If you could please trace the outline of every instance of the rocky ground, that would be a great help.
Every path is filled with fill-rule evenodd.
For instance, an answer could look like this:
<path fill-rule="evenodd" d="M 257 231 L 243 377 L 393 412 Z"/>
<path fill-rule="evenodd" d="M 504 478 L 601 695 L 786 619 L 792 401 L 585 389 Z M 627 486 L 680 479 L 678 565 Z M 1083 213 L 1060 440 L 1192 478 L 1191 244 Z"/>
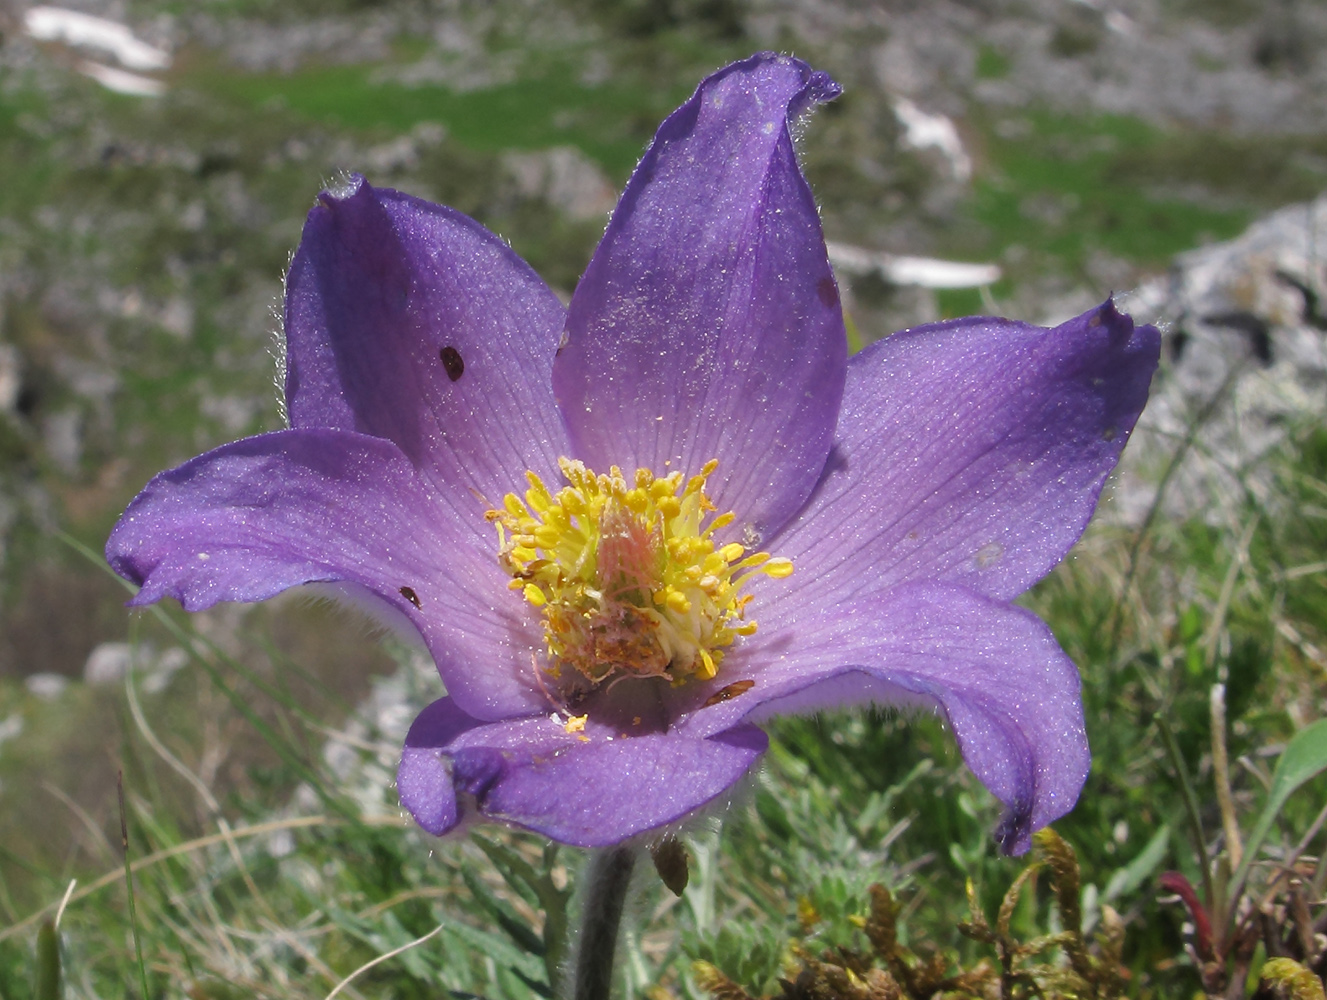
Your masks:
<path fill-rule="evenodd" d="M 32 727 L 40 698 L 95 717 L 98 703 L 66 688 L 120 677 L 126 654 L 122 589 L 60 538 L 62 532 L 96 550 L 127 499 L 155 472 L 230 438 L 279 426 L 272 353 L 282 274 L 315 191 L 347 170 L 459 207 L 503 234 L 563 293 L 572 289 L 628 172 L 658 121 L 711 68 L 762 47 L 794 51 L 840 79 L 846 95 L 804 127 L 801 150 L 840 263 L 845 303 L 861 339 L 943 316 L 990 310 L 1033 320 L 1059 319 L 1117 291 L 1138 314 L 1166 323 L 1169 362 L 1115 510 L 1133 521 L 1147 516 L 1169 446 L 1199 419 L 1224 421 L 1247 449 L 1268 448 L 1285 425 L 1323 410 L 1324 203 L 1304 208 L 1327 184 L 1327 7 L 1307 0 L 916 0 L 527 0 L 403 2 L 216 0 L 203 4 L 82 0 L 71 7 L 125 25 L 169 65 L 138 70 L 96 48 L 33 36 L 25 4 L 9 4 L 0 20 L 0 672 L 0 742 Z M 390 669 L 350 628 L 318 610 L 294 614 L 286 627 L 228 612 L 204 623 L 265 671 L 289 659 L 325 673 L 352 704 L 368 692 L 368 673 Z M 1220 453 L 1189 469 L 1168 496 L 1176 513 L 1202 509 L 1232 456 Z M 1000 277 L 978 287 L 901 267 L 899 257 L 981 263 Z M 144 661 L 165 690 L 179 656 L 168 637 L 149 635 L 157 650 Z M 114 742 L 114 723 L 67 758 L 72 771 Z M 213 748 L 240 776 L 251 759 L 219 735 Z M 1227 245 L 1257 218 L 1295 203 Z"/>

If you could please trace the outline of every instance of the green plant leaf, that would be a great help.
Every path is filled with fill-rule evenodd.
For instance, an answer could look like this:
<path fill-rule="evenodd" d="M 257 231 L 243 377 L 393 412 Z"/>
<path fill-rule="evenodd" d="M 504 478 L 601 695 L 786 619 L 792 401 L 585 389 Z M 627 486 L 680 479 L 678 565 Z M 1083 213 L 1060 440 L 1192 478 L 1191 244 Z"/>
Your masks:
<path fill-rule="evenodd" d="M 1327 719 L 1321 719 L 1302 730 L 1291 739 L 1278 761 L 1271 783 L 1264 809 L 1246 843 L 1244 856 L 1232 882 L 1231 901 L 1235 900 L 1244 883 L 1249 867 L 1288 799 L 1301 786 L 1327 769 Z"/>
<path fill-rule="evenodd" d="M 1273 776 L 1266 806 L 1248 840 L 1248 851 L 1251 855 L 1258 849 L 1290 795 L 1305 783 L 1327 768 L 1327 719 L 1321 719 L 1297 733 L 1291 740 L 1280 758 Z"/>

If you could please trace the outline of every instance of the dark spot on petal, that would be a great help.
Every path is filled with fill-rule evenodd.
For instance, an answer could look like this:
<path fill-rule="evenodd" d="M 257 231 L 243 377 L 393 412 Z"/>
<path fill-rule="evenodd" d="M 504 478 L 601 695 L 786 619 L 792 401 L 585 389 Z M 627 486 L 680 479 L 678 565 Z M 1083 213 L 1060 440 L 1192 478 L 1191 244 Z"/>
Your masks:
<path fill-rule="evenodd" d="M 454 382 L 461 378 L 465 369 L 464 362 L 458 350 L 454 347 L 449 345 L 440 349 L 440 357 L 449 379 Z"/>
<path fill-rule="evenodd" d="M 748 679 L 732 683 L 720 689 L 712 695 L 704 702 L 702 707 L 710 707 L 725 702 L 742 694 L 754 687 L 755 681 Z"/>
<path fill-rule="evenodd" d="M 1118 428 L 1114 426 L 1107 426 L 1104 430 L 1102 434 L 1103 439 L 1108 442 L 1113 441 L 1118 434 Z"/>
<path fill-rule="evenodd" d="M 418 609 L 422 607 L 419 597 L 411 587 L 403 586 L 399 589 L 399 593 L 408 601 Z"/>
<path fill-rule="evenodd" d="M 821 279 L 816 285 L 817 295 L 822 304 L 827 308 L 833 308 L 839 304 L 839 295 L 836 284 L 832 278 L 827 276 Z"/>

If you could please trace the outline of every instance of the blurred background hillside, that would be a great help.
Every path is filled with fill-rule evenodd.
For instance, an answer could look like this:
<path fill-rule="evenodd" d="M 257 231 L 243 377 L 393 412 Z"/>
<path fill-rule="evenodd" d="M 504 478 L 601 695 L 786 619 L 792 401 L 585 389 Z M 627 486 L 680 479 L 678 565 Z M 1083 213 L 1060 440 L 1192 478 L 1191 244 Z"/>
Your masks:
<path fill-rule="evenodd" d="M 621 188 L 659 121 L 713 68 L 762 48 L 790 51 L 835 76 L 846 92 L 804 125 L 798 149 L 820 206 L 857 344 L 919 322 L 986 311 L 1034 321 L 1060 320 L 1114 293 L 1136 290 L 1141 313 L 1166 320 L 1168 364 L 1205 328 L 1235 340 L 1227 363 L 1266 372 L 1287 325 L 1318 339 L 1323 272 L 1316 257 L 1289 276 L 1263 268 L 1286 315 L 1268 309 L 1262 290 L 1214 304 L 1173 298 L 1199 264 L 1173 265 L 1178 254 L 1232 239 L 1279 207 L 1309 202 L 1327 186 L 1327 4 L 1317 0 L 199 0 L 74 0 L 57 10 L 10 2 L 0 8 L 0 848 L 0 867 L 22 883 L 11 917 L 50 893 L 31 873 L 105 862 L 96 838 L 114 826 L 114 780 L 133 731 L 119 684 L 130 656 L 124 590 L 70 541 L 99 551 L 116 516 L 152 474 L 230 439 L 282 426 L 275 384 L 281 280 L 316 192 L 348 171 L 460 209 L 502 235 L 565 297 L 574 287 Z M 223 608 L 198 618 L 197 631 L 334 729 L 397 664 L 358 624 L 315 604 L 287 600 L 257 609 Z M 248 724 L 205 682 L 173 677 L 189 658 L 160 626 L 141 621 L 139 660 L 164 736 L 220 794 L 287 796 L 273 748 L 243 737 Z M 1284 427 L 1321 410 L 1321 367 L 1296 382 L 1304 406 L 1268 419 Z M 1147 516 L 1150 491 L 1119 505 L 1133 527 Z M 1195 398 L 1222 382 L 1224 368 L 1187 386 Z M 1316 241 L 1319 223 L 1294 217 L 1296 239 Z M 70 10 L 124 26 L 123 35 L 69 15 Z M 1155 439 L 1172 443 L 1186 425 L 1182 414 Z M 1138 478 L 1155 486 L 1162 459 Z"/>

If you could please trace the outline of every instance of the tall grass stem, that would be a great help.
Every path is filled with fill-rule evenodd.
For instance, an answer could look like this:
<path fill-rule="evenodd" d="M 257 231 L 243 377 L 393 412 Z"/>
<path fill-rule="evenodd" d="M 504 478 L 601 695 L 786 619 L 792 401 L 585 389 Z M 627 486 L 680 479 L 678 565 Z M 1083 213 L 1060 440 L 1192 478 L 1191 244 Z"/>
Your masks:
<path fill-rule="evenodd" d="M 140 931 L 137 919 L 133 874 L 129 854 L 129 842 L 123 780 L 123 771 L 117 771 L 117 788 L 126 886 L 129 912 L 140 978 L 143 1000 L 149 1000 L 150 996 L 142 947 Z"/>
<path fill-rule="evenodd" d="M 1193 838 L 1203 884 L 1205 901 L 1210 905 L 1215 898 L 1211 872 L 1207 854 L 1206 841 L 1198 805 L 1183 758 L 1167 721 L 1158 714 L 1156 720 L 1180 787 Z"/>

